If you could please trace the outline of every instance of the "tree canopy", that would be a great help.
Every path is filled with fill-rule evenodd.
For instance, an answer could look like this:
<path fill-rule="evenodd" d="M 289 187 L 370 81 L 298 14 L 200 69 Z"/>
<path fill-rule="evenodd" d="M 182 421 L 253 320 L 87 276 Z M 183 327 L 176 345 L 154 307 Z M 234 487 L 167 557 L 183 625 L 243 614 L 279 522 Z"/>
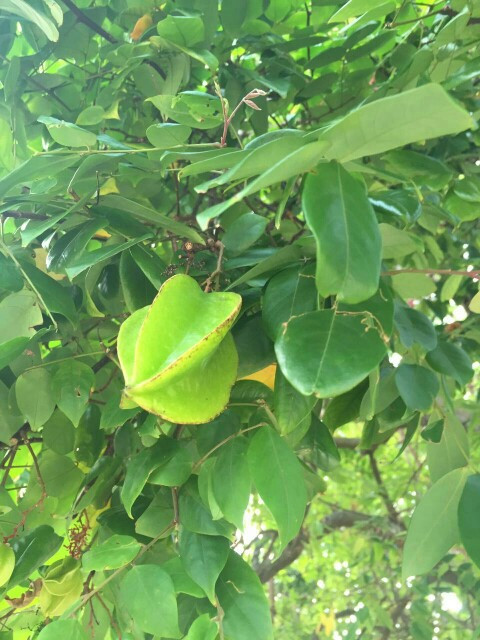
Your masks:
<path fill-rule="evenodd" d="M 480 637 L 480 505 L 478 380 L 480 292 L 480 167 L 478 153 L 480 3 L 476 0 L 385 0 L 0 0 L 0 640 L 185 640 L 459 639 Z"/>

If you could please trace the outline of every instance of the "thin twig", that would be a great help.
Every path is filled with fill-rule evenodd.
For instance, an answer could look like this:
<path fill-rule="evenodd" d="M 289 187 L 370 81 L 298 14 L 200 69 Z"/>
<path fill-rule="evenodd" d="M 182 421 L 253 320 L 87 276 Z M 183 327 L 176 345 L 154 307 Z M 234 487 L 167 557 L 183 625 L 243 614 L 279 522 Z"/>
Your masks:
<path fill-rule="evenodd" d="M 12 448 L 7 455 L 8 461 L 2 480 L 0 484 L 1 487 L 5 487 L 13 464 L 18 447 L 18 444 L 15 444 L 13 448 Z"/>
<path fill-rule="evenodd" d="M 71 617 L 89 601 L 94 596 L 127 568 L 131 565 L 133 565 L 152 547 L 170 530 L 175 527 L 175 522 L 172 520 L 153 540 L 143 547 L 132 561 L 116 570 L 100 584 L 82 597 L 78 605 L 68 612 L 70 617 Z"/>
<path fill-rule="evenodd" d="M 228 442 L 233 439 L 250 431 L 258 428 L 262 426 L 269 426 L 268 423 L 262 422 L 253 426 L 239 431 L 229 436 L 216 445 L 197 461 L 194 465 L 192 471 L 195 472 L 215 451 Z"/>
<path fill-rule="evenodd" d="M 70 10 L 76 17 L 78 21 L 84 24 L 99 35 L 101 36 L 109 42 L 113 44 L 117 42 L 115 38 L 96 23 L 75 5 L 72 0 L 62 0 L 63 2 Z"/>
<path fill-rule="evenodd" d="M 1 213 L 1 216 L 5 218 L 23 219 L 27 219 L 41 221 L 48 220 L 49 216 L 44 214 L 40 214 L 31 212 L 27 212 L 8 210 Z"/>

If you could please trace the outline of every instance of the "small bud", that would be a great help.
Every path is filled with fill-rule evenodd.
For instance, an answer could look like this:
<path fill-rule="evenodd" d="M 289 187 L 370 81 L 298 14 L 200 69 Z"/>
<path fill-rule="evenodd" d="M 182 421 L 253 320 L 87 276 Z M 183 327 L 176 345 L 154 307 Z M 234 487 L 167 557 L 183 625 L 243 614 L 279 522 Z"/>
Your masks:
<path fill-rule="evenodd" d="M 261 108 L 252 101 L 247 99 L 244 99 L 244 103 L 251 107 L 252 108 L 256 110 L 261 110 Z"/>
<path fill-rule="evenodd" d="M 260 96 L 266 96 L 268 92 L 265 91 L 260 89 L 254 88 L 256 89 L 251 90 L 245 97 L 246 99 L 259 97 Z"/>

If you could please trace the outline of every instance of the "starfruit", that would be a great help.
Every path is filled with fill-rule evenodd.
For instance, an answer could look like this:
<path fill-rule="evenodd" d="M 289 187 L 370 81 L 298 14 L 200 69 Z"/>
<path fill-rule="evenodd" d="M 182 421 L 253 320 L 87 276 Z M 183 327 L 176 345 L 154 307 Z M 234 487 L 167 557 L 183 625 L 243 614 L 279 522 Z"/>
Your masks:
<path fill-rule="evenodd" d="M 169 421 L 182 424 L 195 424 L 209 422 L 224 409 L 228 401 L 231 388 L 236 378 L 238 358 L 234 342 L 229 330 L 240 310 L 241 298 L 238 294 L 227 292 L 204 293 L 196 281 L 188 275 L 179 274 L 165 281 L 151 305 L 136 311 L 122 324 L 118 337 L 117 351 L 125 381 L 122 403 L 123 408 L 138 405 L 144 409 Z"/>

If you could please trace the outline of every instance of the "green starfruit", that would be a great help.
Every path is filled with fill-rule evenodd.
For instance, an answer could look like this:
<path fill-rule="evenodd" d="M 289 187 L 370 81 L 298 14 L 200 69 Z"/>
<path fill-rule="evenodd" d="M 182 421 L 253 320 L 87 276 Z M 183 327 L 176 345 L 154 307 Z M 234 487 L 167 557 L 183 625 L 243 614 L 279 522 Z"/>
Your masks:
<path fill-rule="evenodd" d="M 171 422 L 190 424 L 209 422 L 223 410 L 228 401 L 230 389 L 236 378 L 238 358 L 233 339 L 228 332 L 240 310 L 241 298 L 238 294 L 222 292 L 204 293 L 196 281 L 187 275 L 178 274 L 165 282 L 150 307 L 139 309 L 124 322 L 118 335 L 118 354 L 125 381 L 122 403 L 124 407 L 136 405 Z"/>

